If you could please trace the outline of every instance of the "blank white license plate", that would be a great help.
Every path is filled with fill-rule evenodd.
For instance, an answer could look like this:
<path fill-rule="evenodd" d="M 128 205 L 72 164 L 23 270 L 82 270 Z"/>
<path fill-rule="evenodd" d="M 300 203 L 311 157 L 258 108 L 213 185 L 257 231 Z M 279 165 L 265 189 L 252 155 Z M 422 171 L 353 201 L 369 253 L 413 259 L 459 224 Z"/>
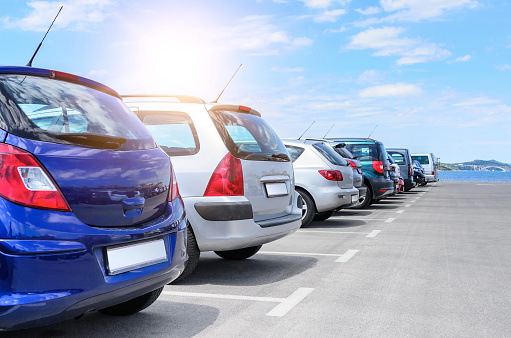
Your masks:
<path fill-rule="evenodd" d="M 268 198 L 269 197 L 275 197 L 284 196 L 288 195 L 288 191 L 286 183 L 266 183 L 265 185 Z"/>
<path fill-rule="evenodd" d="M 110 275 L 114 275 L 118 274 L 139 268 L 160 263 L 167 260 L 167 255 L 164 240 L 162 239 L 140 242 L 124 246 L 107 248 L 108 271 Z"/>
<path fill-rule="evenodd" d="M 356 203 L 358 200 L 358 196 L 356 195 L 352 195 L 351 197 L 351 201 L 352 203 Z"/>

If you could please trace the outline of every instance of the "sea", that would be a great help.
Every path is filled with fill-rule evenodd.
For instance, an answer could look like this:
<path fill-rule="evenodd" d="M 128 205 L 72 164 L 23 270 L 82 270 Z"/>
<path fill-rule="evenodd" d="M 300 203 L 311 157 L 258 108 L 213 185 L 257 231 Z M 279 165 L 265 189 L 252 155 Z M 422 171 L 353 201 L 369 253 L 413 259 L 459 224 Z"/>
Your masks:
<path fill-rule="evenodd" d="M 504 171 L 506 172 L 498 171 L 438 171 L 440 181 L 472 181 L 495 182 L 511 182 L 511 171 Z"/>

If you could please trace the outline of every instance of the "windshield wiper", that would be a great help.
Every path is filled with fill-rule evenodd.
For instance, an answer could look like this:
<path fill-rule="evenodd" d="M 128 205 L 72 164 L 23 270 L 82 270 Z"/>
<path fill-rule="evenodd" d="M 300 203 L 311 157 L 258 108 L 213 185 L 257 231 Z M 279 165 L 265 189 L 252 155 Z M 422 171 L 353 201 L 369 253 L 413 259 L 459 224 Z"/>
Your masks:
<path fill-rule="evenodd" d="M 123 137 L 106 135 L 91 133 L 69 133 L 65 134 L 61 134 L 56 136 L 56 138 L 68 141 L 73 143 L 80 144 L 97 148 L 110 149 L 117 149 L 123 145 L 127 140 L 127 139 Z"/>

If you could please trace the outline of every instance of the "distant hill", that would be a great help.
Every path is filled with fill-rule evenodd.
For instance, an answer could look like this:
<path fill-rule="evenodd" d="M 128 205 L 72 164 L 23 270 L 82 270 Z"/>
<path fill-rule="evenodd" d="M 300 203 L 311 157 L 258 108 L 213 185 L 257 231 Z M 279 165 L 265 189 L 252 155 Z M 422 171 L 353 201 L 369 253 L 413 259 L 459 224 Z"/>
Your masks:
<path fill-rule="evenodd" d="M 488 171 L 511 171 L 511 165 L 509 164 L 494 160 L 473 160 L 473 161 L 458 163 L 450 163 L 452 164 L 441 163 L 440 170 L 444 170 L 448 171 L 457 170 Z"/>

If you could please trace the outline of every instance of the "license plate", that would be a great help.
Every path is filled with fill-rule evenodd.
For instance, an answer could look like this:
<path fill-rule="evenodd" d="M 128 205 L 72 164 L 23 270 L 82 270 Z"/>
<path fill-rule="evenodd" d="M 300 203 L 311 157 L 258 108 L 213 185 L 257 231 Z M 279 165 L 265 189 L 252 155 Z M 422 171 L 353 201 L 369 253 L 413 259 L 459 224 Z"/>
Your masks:
<path fill-rule="evenodd" d="M 268 198 L 269 197 L 275 197 L 284 196 L 288 195 L 288 191 L 286 183 L 266 183 L 265 186 Z"/>
<path fill-rule="evenodd" d="M 162 239 L 155 240 L 135 243 L 130 245 L 113 247 L 107 248 L 108 271 L 110 275 L 114 275 L 118 274 L 139 268 L 161 263 L 167 260 L 167 255 L 164 240 Z"/>
<path fill-rule="evenodd" d="M 358 202 L 358 195 L 351 195 L 351 202 L 354 203 Z"/>

